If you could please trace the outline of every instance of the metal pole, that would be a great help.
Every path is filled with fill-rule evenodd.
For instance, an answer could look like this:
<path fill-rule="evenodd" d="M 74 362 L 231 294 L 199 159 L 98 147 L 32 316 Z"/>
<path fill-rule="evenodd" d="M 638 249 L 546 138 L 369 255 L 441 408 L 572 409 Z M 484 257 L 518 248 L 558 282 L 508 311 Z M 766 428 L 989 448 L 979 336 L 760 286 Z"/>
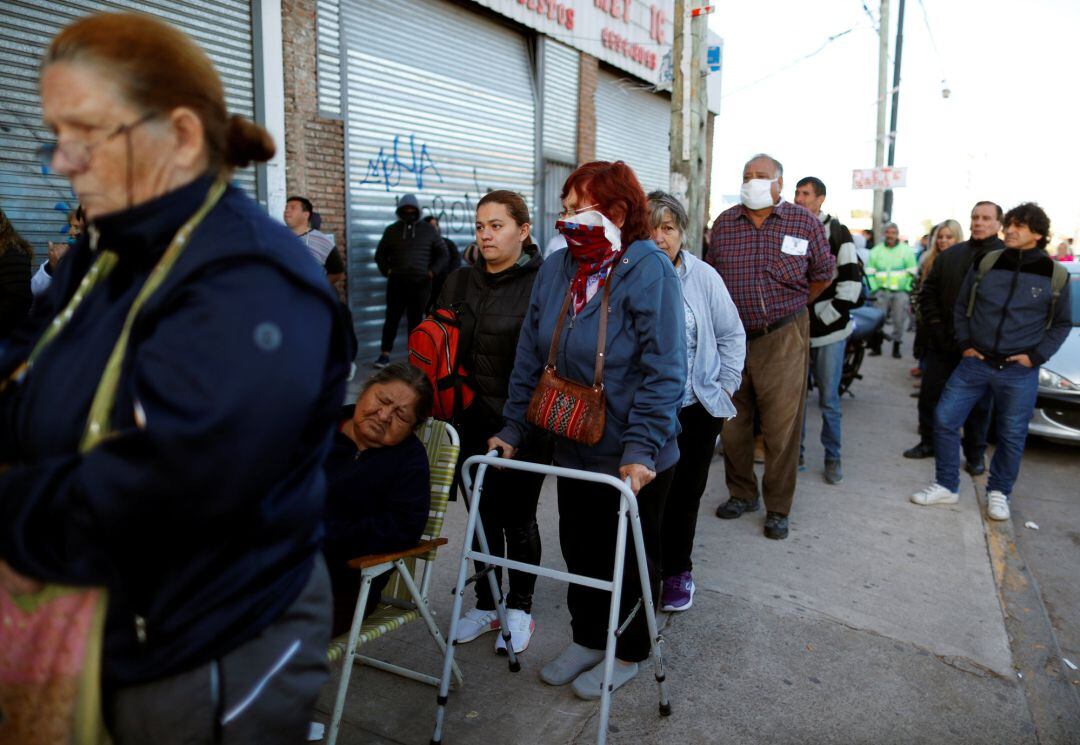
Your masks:
<path fill-rule="evenodd" d="M 898 13 L 898 23 L 896 39 L 892 96 L 892 102 L 890 116 L 889 142 L 887 163 L 891 168 L 895 162 L 895 148 L 898 112 L 899 88 L 900 84 L 904 18 L 905 10 L 905 0 L 899 0 Z M 884 192 L 883 213 L 883 218 L 886 223 L 892 221 L 893 189 L 889 189 Z"/>
<path fill-rule="evenodd" d="M 705 62 L 707 51 L 707 13 L 699 12 L 697 16 L 691 17 L 692 12 L 703 7 L 700 0 L 676 0 L 674 24 L 672 103 L 670 146 L 670 192 L 685 205 L 689 220 L 684 246 L 696 255 L 700 252 L 705 219 L 705 207 L 708 176 L 706 172 L 706 154 L 707 92 Z"/>
<path fill-rule="evenodd" d="M 877 132 L 875 147 L 875 168 L 881 168 L 884 164 L 885 155 L 886 123 L 888 72 L 888 48 L 889 42 L 888 33 L 890 9 L 888 0 L 880 0 L 879 21 L 879 68 L 878 83 Z M 882 235 L 884 200 L 883 190 L 874 189 L 873 221 L 874 240 L 880 240 Z"/>
<path fill-rule="evenodd" d="M 707 33 L 708 15 L 702 12 L 690 19 L 691 33 L 690 88 L 690 103 L 688 109 L 692 120 L 689 165 L 689 183 L 687 193 L 688 218 L 689 224 L 684 245 L 687 250 L 696 256 L 700 254 L 705 222 L 707 218 L 706 207 L 709 178 L 707 171 L 707 126 L 708 115 L 706 58 L 707 54 Z M 697 2 L 699 8 L 706 3 Z"/>
<path fill-rule="evenodd" d="M 689 102 L 687 101 L 688 63 L 686 44 L 688 40 L 686 32 L 688 20 L 687 3 L 683 0 L 675 0 L 673 27 L 671 109 L 669 152 L 670 173 L 669 192 L 685 204 L 689 185 L 689 164 L 684 152 L 689 144 L 684 140 L 687 136 L 684 123 L 689 123 Z"/>

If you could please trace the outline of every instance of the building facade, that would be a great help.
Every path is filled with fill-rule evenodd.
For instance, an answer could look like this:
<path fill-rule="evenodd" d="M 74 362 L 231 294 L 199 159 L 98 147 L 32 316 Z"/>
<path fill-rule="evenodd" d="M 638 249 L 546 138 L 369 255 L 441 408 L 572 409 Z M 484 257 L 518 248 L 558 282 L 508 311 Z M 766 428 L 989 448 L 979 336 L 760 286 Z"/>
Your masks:
<path fill-rule="evenodd" d="M 290 193 L 309 197 L 346 257 L 348 298 L 361 348 L 360 362 L 376 356 L 383 317 L 385 282 L 374 266 L 374 249 L 402 194 L 416 193 L 425 213 L 437 216 L 446 235 L 463 248 L 472 241 L 475 204 L 486 191 L 505 188 L 523 193 L 533 213 L 535 240 L 542 245 L 553 234 L 562 183 L 577 164 L 592 159 L 624 160 L 634 168 L 646 190 L 669 187 L 670 71 L 673 0 L 491 0 L 169 0 L 8 0 L 0 14 L 0 71 L 10 83 L 0 93 L 0 205 L 43 257 L 49 240 L 60 240 L 74 198 L 64 179 L 43 171 L 33 160 L 33 149 L 48 136 L 40 126 L 36 71 L 49 38 L 76 16 L 104 8 L 147 11 L 187 31 L 207 50 L 224 78 L 230 110 L 266 125 L 280 146 L 272 163 L 237 173 L 236 180 L 276 216 Z"/>

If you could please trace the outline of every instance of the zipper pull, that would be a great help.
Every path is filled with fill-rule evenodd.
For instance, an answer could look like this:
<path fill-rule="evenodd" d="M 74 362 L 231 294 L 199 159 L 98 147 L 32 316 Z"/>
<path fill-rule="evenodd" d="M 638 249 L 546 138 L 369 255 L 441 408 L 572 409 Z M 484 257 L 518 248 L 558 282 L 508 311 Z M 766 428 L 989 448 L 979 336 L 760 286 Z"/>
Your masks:
<path fill-rule="evenodd" d="M 147 636 L 146 629 L 146 621 L 144 617 L 135 614 L 134 619 L 135 632 L 137 639 L 140 644 L 145 644 Z"/>
<path fill-rule="evenodd" d="M 92 252 L 97 253 L 98 244 L 100 237 L 100 230 L 95 225 L 91 224 L 87 228 L 89 235 L 89 244 Z"/>

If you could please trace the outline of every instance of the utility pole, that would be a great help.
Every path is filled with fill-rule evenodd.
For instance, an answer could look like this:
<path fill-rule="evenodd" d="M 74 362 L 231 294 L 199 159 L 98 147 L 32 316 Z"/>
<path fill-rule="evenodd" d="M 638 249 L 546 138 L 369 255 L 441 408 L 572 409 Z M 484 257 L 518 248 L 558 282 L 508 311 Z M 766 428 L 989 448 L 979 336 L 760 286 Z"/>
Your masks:
<path fill-rule="evenodd" d="M 684 244 L 694 255 L 699 255 L 706 218 L 706 154 L 707 92 L 705 67 L 707 18 L 712 6 L 702 5 L 700 0 L 676 0 L 672 60 L 673 75 L 670 144 L 670 192 L 686 206 L 689 222 Z"/>
<path fill-rule="evenodd" d="M 905 0 L 899 0 L 898 11 L 898 24 L 896 38 L 892 95 L 892 102 L 890 115 L 889 143 L 887 164 L 894 167 L 900 81 L 905 7 Z M 887 222 L 892 221 L 893 189 L 889 189 L 884 192 L 883 213 L 883 219 Z"/>
<path fill-rule="evenodd" d="M 889 0 L 880 0 L 879 21 L 879 67 L 878 86 L 877 131 L 875 151 L 875 168 L 879 169 L 884 165 L 885 155 L 886 124 L 888 72 L 888 49 L 889 43 L 888 32 L 890 11 Z M 883 233 L 884 191 L 880 189 L 874 189 L 873 228 L 875 241 L 881 240 Z"/>

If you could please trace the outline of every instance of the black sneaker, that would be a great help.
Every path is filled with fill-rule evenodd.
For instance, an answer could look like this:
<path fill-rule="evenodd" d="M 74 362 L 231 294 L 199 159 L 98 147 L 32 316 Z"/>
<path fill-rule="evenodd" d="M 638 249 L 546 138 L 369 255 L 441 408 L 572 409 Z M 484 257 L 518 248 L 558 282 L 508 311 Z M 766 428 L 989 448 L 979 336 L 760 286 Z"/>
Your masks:
<path fill-rule="evenodd" d="M 767 515 L 764 530 L 764 536 L 770 539 L 777 540 L 786 539 L 789 531 L 788 522 L 788 516 L 773 512 L 767 512 Z"/>
<path fill-rule="evenodd" d="M 983 475 L 986 471 L 985 457 L 981 457 L 977 460 L 970 460 L 966 462 L 964 468 L 966 472 L 972 476 L 978 476 Z"/>
<path fill-rule="evenodd" d="M 932 457 L 934 456 L 934 449 L 933 445 L 924 442 L 920 442 L 915 446 L 903 452 L 903 457 L 911 459 L 922 459 Z"/>
<path fill-rule="evenodd" d="M 902 359 L 901 346 L 901 342 L 894 342 L 892 350 L 892 357 L 896 359 Z"/>
<path fill-rule="evenodd" d="M 390 359 L 388 355 L 382 354 L 377 359 L 372 366 L 376 369 L 381 369 L 387 367 L 390 363 Z"/>
<path fill-rule="evenodd" d="M 731 497 L 728 501 L 718 507 L 715 512 L 716 516 L 722 519 L 734 519 L 739 517 L 745 512 L 751 512 L 756 511 L 760 508 L 760 504 L 757 499 L 752 503 Z"/>

